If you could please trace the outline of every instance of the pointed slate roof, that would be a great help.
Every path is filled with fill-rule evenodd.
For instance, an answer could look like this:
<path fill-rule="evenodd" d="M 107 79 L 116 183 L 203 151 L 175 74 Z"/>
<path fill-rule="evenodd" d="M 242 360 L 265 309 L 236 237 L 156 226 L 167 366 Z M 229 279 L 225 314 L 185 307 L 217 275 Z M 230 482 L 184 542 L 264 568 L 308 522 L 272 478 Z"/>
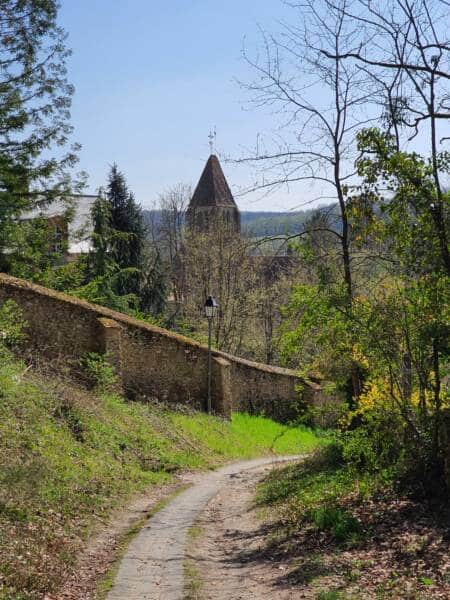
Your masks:
<path fill-rule="evenodd" d="M 201 207 L 214 207 L 225 206 L 236 207 L 231 191 L 226 180 L 219 161 L 216 155 L 211 154 L 206 164 L 191 200 L 190 204 L 190 208 Z"/>

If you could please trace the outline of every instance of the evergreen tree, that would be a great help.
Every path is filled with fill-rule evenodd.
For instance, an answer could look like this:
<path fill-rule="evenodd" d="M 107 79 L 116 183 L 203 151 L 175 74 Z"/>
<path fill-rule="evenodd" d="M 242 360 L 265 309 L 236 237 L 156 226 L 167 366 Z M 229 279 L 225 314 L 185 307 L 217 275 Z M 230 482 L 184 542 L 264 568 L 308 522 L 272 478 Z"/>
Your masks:
<path fill-rule="evenodd" d="M 143 255 L 146 232 L 143 215 L 141 209 L 135 200 L 134 196 L 128 189 L 124 175 L 119 170 L 115 163 L 110 170 L 107 192 L 107 198 L 110 205 L 110 212 L 111 216 L 110 227 L 114 230 L 115 234 L 111 242 L 110 252 L 113 259 L 125 275 L 119 279 L 117 292 L 121 294 L 134 294 L 139 295 L 144 261 Z"/>
<path fill-rule="evenodd" d="M 121 282 L 126 279 L 127 269 L 122 269 L 116 262 L 112 251 L 119 235 L 111 226 L 111 206 L 109 201 L 105 196 L 101 189 L 99 195 L 93 206 L 91 213 L 93 225 L 92 243 L 93 247 L 88 258 L 87 283 L 81 287 L 71 292 L 82 298 L 122 312 L 128 312 L 136 307 L 138 303 L 137 297 L 131 293 L 125 294 L 117 292 Z"/>
<path fill-rule="evenodd" d="M 21 212 L 69 194 L 71 186 L 68 170 L 76 160 L 75 148 L 71 148 L 63 157 L 55 158 L 50 152 L 54 145 L 65 146 L 72 128 L 69 124 L 69 111 L 73 89 L 67 81 L 65 61 L 69 53 L 65 46 L 65 33 L 57 24 L 58 0 L 0 0 L 0 264 L 0 268 L 8 268 L 10 249 L 18 235 L 17 230 L 21 227 L 17 218 Z"/>
<path fill-rule="evenodd" d="M 93 248 L 89 260 L 89 283 L 80 290 L 82 297 L 116 309 L 126 311 L 138 309 L 158 317 L 164 311 L 167 293 L 165 279 L 159 253 L 150 253 L 146 239 L 146 229 L 142 212 L 133 195 L 129 190 L 124 176 L 114 163 L 110 170 L 106 195 L 101 192 L 92 210 L 93 228 Z"/>

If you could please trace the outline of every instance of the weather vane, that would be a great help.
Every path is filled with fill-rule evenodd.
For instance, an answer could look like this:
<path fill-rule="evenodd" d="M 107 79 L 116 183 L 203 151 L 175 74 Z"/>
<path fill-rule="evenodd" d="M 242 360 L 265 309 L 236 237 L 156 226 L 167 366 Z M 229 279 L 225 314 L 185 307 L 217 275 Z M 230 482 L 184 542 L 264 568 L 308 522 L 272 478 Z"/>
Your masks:
<path fill-rule="evenodd" d="M 214 131 L 211 130 L 208 137 L 209 138 L 210 154 L 214 154 L 214 148 L 216 137 L 216 128 L 214 128 Z"/>

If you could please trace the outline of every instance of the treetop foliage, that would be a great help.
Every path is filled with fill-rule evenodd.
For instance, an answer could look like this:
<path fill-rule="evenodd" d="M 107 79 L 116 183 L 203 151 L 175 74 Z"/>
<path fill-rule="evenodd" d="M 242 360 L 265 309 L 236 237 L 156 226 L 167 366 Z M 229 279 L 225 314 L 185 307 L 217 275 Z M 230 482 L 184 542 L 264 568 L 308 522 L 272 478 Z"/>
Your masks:
<path fill-rule="evenodd" d="M 71 96 L 74 90 L 67 78 L 66 60 L 71 51 L 66 47 L 66 34 L 57 22 L 59 3 L 55 0 L 1 0 L 0 5 L 0 252 L 3 269 L 9 268 L 9 260 L 4 252 L 18 247 L 17 238 L 25 239 L 26 235 L 20 230 L 27 226 L 17 220 L 22 213 L 38 206 L 69 197 L 72 192 L 81 190 L 84 180 L 83 174 L 77 179 L 72 178 L 71 171 L 77 161 L 77 145 L 70 146 L 69 141 L 72 130 L 70 123 Z"/>

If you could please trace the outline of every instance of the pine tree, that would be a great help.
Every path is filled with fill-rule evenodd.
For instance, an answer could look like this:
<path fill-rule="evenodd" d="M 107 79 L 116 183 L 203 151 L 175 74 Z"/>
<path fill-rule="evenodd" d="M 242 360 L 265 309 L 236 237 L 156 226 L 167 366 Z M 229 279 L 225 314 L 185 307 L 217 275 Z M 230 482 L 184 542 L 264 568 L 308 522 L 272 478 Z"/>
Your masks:
<path fill-rule="evenodd" d="M 99 195 L 93 206 L 91 213 L 93 225 L 92 241 L 93 249 L 89 252 L 87 274 L 87 283 L 76 290 L 72 290 L 73 293 L 82 298 L 122 312 L 128 312 L 136 308 L 138 303 L 137 297 L 133 293 L 124 294 L 117 291 L 122 281 L 126 279 L 127 269 L 123 270 L 115 261 L 112 250 L 119 234 L 111 227 L 111 206 L 109 201 L 101 189 Z"/>
<path fill-rule="evenodd" d="M 146 232 L 142 212 L 133 195 L 129 190 L 124 176 L 118 169 L 115 163 L 110 170 L 107 192 L 107 198 L 110 205 L 111 220 L 110 225 L 115 233 L 114 238 L 111 243 L 111 254 L 113 259 L 123 272 L 124 276 L 120 278 L 117 293 L 122 294 L 134 294 L 139 295 L 142 276 L 143 262 L 143 255 Z"/>
<path fill-rule="evenodd" d="M 138 309 L 158 317 L 163 312 L 167 295 L 166 284 L 160 256 L 149 256 L 146 240 L 146 229 L 142 212 L 133 195 L 129 190 L 124 176 L 114 163 L 109 174 L 106 194 L 101 193 L 92 211 L 94 229 L 93 238 L 93 250 L 90 257 L 90 282 L 82 291 L 83 297 L 96 298 L 98 302 L 121 310 Z"/>
<path fill-rule="evenodd" d="M 0 5 L 0 263 L 0 267 L 7 268 L 10 252 L 20 226 L 18 219 L 22 211 L 70 194 L 71 183 L 68 171 L 76 161 L 76 148 L 72 148 L 61 157 L 52 157 L 51 150 L 53 146 L 65 147 L 72 129 L 69 123 L 71 98 L 73 87 L 67 82 L 65 62 L 69 52 L 65 46 L 65 33 L 57 24 L 58 1 L 54 0 L 1 0 Z"/>

